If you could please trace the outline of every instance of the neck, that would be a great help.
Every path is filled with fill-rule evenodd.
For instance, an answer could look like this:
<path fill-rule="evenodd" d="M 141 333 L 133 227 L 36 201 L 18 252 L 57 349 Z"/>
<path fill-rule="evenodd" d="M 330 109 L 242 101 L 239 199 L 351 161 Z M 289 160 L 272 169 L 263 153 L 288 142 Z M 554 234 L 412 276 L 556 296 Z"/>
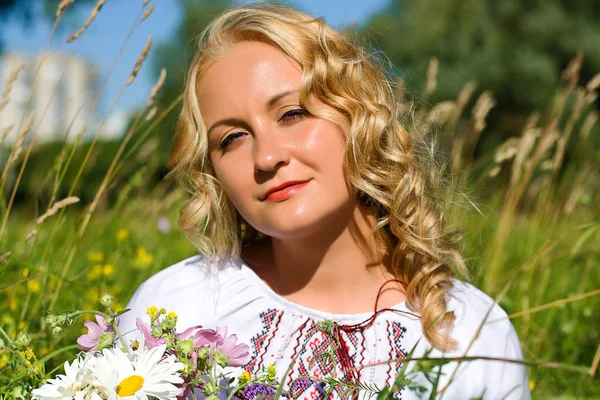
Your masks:
<path fill-rule="evenodd" d="M 247 257 L 249 263 L 262 278 L 277 292 L 290 300 L 325 311 L 340 313 L 350 313 L 372 311 L 377 293 L 384 282 L 395 277 L 388 270 L 383 252 L 378 251 L 377 241 L 372 229 L 376 221 L 375 217 L 362 207 L 356 206 L 349 215 L 349 219 L 343 224 L 328 224 L 328 229 L 321 229 L 317 234 L 287 240 L 272 238 L 267 246 L 267 259 L 259 264 L 252 265 L 252 256 Z M 404 300 L 404 295 L 396 290 L 385 292 L 380 301 L 380 306 L 387 307 Z"/>

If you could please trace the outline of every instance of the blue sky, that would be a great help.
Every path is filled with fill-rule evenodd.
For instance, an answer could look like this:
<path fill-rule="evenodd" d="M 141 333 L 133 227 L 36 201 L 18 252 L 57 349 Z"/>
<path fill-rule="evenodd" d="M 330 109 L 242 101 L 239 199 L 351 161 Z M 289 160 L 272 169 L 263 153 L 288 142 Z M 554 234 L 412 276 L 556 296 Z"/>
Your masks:
<path fill-rule="evenodd" d="M 96 19 L 81 38 L 76 53 L 97 65 L 99 72 L 99 82 L 104 79 L 112 64 L 122 43 L 142 7 L 142 0 L 108 0 Z M 169 40 L 182 18 L 178 0 L 151 0 L 156 7 L 152 15 L 138 26 L 129 41 L 109 81 L 103 96 L 99 110 L 101 115 L 106 112 L 130 73 L 149 35 L 152 35 L 153 44 Z M 292 0 L 291 3 L 313 16 L 323 16 L 332 26 L 340 28 L 354 22 L 363 22 L 372 14 L 386 7 L 389 0 Z M 5 49 L 34 53 L 42 51 L 46 44 L 52 28 L 51 24 L 42 18 L 36 16 L 36 23 L 31 27 L 24 27 L 16 21 L 11 21 L 0 28 L 5 44 Z M 155 62 L 151 52 L 147 64 L 143 66 L 135 82 L 126 90 L 117 107 L 121 112 L 130 111 L 144 104 L 154 82 L 150 64 Z M 73 49 L 75 44 L 66 44 L 65 40 L 88 16 L 91 6 L 80 10 L 80 14 L 72 23 L 62 27 L 51 43 L 51 50 L 69 54 Z"/>

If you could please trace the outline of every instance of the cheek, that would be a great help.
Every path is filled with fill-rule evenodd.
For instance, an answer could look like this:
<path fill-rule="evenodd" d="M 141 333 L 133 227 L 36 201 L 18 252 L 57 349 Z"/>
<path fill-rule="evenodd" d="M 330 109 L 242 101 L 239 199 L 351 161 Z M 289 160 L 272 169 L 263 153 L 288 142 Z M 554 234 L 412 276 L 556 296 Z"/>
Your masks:
<path fill-rule="evenodd" d="M 244 192 L 244 179 L 237 170 L 233 164 L 216 162 L 213 165 L 215 176 L 228 197 L 237 208 L 240 201 L 240 194 Z"/>
<path fill-rule="evenodd" d="M 325 174 L 333 178 L 338 178 L 341 182 L 345 182 L 344 171 L 345 140 L 342 133 L 338 127 L 333 124 L 326 121 L 320 120 L 311 132 L 304 145 L 305 151 L 310 154 L 316 169 Z"/>

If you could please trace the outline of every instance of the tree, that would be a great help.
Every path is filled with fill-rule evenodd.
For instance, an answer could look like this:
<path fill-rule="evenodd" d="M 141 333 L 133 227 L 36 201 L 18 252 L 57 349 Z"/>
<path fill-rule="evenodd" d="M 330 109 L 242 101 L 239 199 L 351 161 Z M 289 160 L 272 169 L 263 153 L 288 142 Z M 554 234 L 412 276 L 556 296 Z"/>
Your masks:
<path fill-rule="evenodd" d="M 556 88 L 563 69 L 580 49 L 585 55 L 581 75 L 582 79 L 590 79 L 600 68 L 600 25 L 597 18 L 600 13 L 600 2 L 593 0 L 445 0 L 393 0 L 388 9 L 372 17 L 361 32 L 369 38 L 387 55 L 401 76 L 419 92 L 424 87 L 429 59 L 436 56 L 439 60 L 438 88 L 434 100 L 453 98 L 468 80 L 476 80 L 481 89 L 492 90 L 498 101 L 496 113 L 525 114 L 535 109 L 542 109 Z"/>

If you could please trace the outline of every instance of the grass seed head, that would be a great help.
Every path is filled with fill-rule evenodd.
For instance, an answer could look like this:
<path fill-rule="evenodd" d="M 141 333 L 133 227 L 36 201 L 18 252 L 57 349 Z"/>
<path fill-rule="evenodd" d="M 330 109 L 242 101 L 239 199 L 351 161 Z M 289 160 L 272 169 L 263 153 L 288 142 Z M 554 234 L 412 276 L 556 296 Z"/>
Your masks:
<path fill-rule="evenodd" d="M 92 10 L 89 16 L 86 20 L 83 27 L 79 28 L 74 34 L 70 35 L 68 39 L 67 38 L 67 43 L 70 43 L 78 38 L 89 26 L 94 20 L 96 18 L 102 7 L 105 4 L 106 0 L 98 0 L 96 4 Z"/>
<path fill-rule="evenodd" d="M 57 8 L 56 14 L 55 14 L 57 18 L 60 18 L 68 8 L 70 6 L 74 3 L 74 0 L 62 0 L 59 4 Z"/>
<path fill-rule="evenodd" d="M 143 21 L 147 19 L 152 13 L 155 7 L 153 3 L 144 13 L 141 19 Z"/>
<path fill-rule="evenodd" d="M 568 65 L 565 69 L 562 74 L 562 78 L 564 82 L 565 88 L 568 91 L 572 91 L 576 86 L 578 81 L 583 59 L 583 53 L 579 50 L 576 56 Z"/>
<path fill-rule="evenodd" d="M 4 263 L 11 255 L 12 253 L 13 252 L 9 251 L 1 255 L 0 256 L 0 264 Z"/>
<path fill-rule="evenodd" d="M 24 69 L 24 65 L 19 65 L 11 71 L 10 75 L 8 77 L 5 82 L 5 87 L 3 93 L 3 98 L 7 98 L 11 91 L 14 83 L 16 81 L 21 70 Z"/>
<path fill-rule="evenodd" d="M 439 66 L 439 62 L 436 57 L 432 57 L 430 60 L 428 69 L 427 76 L 426 95 L 431 95 L 436 90 L 437 86 L 437 78 Z"/>
<path fill-rule="evenodd" d="M 28 233 L 24 240 L 26 242 L 30 240 L 36 236 L 38 232 L 38 230 L 34 229 Z"/>
<path fill-rule="evenodd" d="M 148 121 L 152 119 L 156 115 L 157 111 L 157 107 L 155 106 L 153 107 L 152 107 L 148 113 L 145 118 L 145 121 Z"/>
<path fill-rule="evenodd" d="M 10 125 L 6 127 L 5 127 L 3 131 L 0 134 L 0 144 L 4 141 L 14 126 L 15 125 Z M 1 107 L 0 105 L 0 109 L 1 111 Z"/>
<path fill-rule="evenodd" d="M 138 58 L 134 67 L 127 81 L 127 85 L 129 85 L 133 83 L 143 63 L 147 57 L 150 49 L 151 48 L 152 40 L 151 36 L 149 36 L 147 41 L 142 52 Z"/>
<path fill-rule="evenodd" d="M 16 139 L 15 146 L 9 157 L 7 161 L 7 165 L 10 165 L 17 160 L 21 153 L 24 141 L 26 135 L 30 130 L 33 123 L 34 117 L 33 111 L 29 116 L 20 132 L 19 133 Z"/>
<path fill-rule="evenodd" d="M 71 204 L 77 203 L 80 199 L 75 196 L 71 196 L 57 202 L 44 214 L 37 219 L 37 224 L 41 224 L 45 219 L 56 214 L 59 210 Z"/>
<path fill-rule="evenodd" d="M 482 132 L 486 125 L 485 120 L 490 110 L 494 107 L 496 103 L 492 96 L 491 92 L 486 91 L 480 95 L 474 106 L 472 113 L 474 121 L 474 132 Z"/>
<path fill-rule="evenodd" d="M 162 68 L 158 79 L 156 83 L 153 87 L 151 91 L 151 95 L 147 101 L 146 106 L 148 108 L 152 106 L 158 93 L 164 84 L 166 77 L 166 69 Z"/>
<path fill-rule="evenodd" d="M 598 121 L 599 115 L 597 111 L 591 111 L 587 116 L 582 126 L 580 131 L 580 135 L 582 139 L 587 140 L 593 127 L 596 123 Z"/>
<path fill-rule="evenodd" d="M 586 88 L 589 92 L 593 92 L 594 91 L 600 87 L 600 73 L 598 73 L 590 80 L 586 86 Z"/>

